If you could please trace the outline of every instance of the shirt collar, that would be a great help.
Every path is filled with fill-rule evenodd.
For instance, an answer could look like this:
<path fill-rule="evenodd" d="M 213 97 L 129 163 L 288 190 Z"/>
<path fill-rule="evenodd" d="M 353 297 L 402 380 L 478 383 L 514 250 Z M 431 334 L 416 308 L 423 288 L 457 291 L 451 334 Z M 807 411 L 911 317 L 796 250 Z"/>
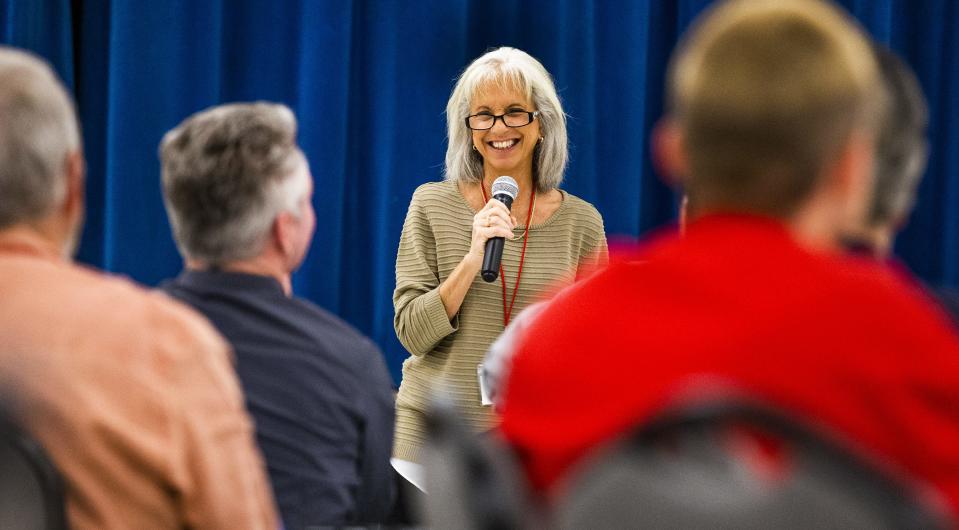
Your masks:
<path fill-rule="evenodd" d="M 19 226 L 0 230 L 0 254 L 15 254 L 35 257 L 51 261 L 66 261 L 62 254 L 62 250 L 33 230 L 26 227 Z"/>
<path fill-rule="evenodd" d="M 281 284 L 274 277 L 246 273 L 226 271 L 217 269 L 203 270 L 186 269 L 177 278 L 176 283 L 189 288 L 204 289 L 238 289 L 275 294 L 286 297 Z"/>
<path fill-rule="evenodd" d="M 692 221 L 689 225 L 687 231 L 691 234 L 718 230 L 735 229 L 747 230 L 755 232 L 762 232 L 787 238 L 792 239 L 789 229 L 785 221 L 771 216 L 759 214 L 738 212 L 716 212 L 706 214 Z"/>
<path fill-rule="evenodd" d="M 876 257 L 877 255 L 875 246 L 870 242 L 866 240 L 852 237 L 847 237 L 842 239 L 841 243 L 842 247 L 847 253 L 864 258 L 871 258 L 881 262 L 882 260 Z"/>

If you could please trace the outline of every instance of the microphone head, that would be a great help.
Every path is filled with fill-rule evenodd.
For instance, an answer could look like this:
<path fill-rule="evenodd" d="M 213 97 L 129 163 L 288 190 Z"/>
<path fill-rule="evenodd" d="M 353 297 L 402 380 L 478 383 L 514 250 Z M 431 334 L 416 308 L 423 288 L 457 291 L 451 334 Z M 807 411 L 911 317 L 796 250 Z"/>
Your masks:
<path fill-rule="evenodd" d="M 492 186 L 491 193 L 494 197 L 499 194 L 507 194 L 511 199 L 515 200 L 519 192 L 519 187 L 517 182 L 512 177 L 506 176 L 499 176 L 494 182 Z"/>

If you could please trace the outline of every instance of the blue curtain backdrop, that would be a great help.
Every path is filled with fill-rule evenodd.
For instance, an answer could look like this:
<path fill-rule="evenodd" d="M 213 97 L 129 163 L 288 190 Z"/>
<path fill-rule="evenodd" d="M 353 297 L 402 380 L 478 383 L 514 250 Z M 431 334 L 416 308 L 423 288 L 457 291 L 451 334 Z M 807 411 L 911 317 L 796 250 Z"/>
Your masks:
<path fill-rule="evenodd" d="M 659 1 L 567 0 L 500 2 L 473 0 L 346 1 L 170 0 L 147 2 L 136 0 L 0 0 L 1 42 L 30 49 L 50 60 L 75 92 L 82 120 L 88 161 L 88 218 L 79 259 L 152 285 L 179 272 L 180 264 L 161 201 L 156 150 L 162 134 L 192 112 L 223 102 L 272 99 L 292 106 L 300 120 L 300 141 L 309 158 L 316 181 L 317 230 L 312 251 L 295 278 L 295 291 L 345 318 L 380 343 L 396 378 L 405 353 L 393 334 L 391 299 L 396 248 L 409 197 L 419 183 L 440 179 L 445 148 L 444 107 L 455 76 L 471 60 L 492 46 L 520 47 L 540 59 L 554 76 L 569 117 L 572 155 L 565 188 L 598 206 L 610 234 L 637 235 L 674 218 L 675 196 L 655 178 L 648 155 L 649 129 L 661 115 L 665 63 L 681 32 L 709 2 L 702 0 Z M 901 258 L 926 282 L 956 286 L 959 275 L 959 93 L 959 5 L 951 0 L 848 0 L 843 3 L 877 39 L 902 54 L 915 69 L 930 102 L 932 155 L 915 214 L 896 247 Z"/>

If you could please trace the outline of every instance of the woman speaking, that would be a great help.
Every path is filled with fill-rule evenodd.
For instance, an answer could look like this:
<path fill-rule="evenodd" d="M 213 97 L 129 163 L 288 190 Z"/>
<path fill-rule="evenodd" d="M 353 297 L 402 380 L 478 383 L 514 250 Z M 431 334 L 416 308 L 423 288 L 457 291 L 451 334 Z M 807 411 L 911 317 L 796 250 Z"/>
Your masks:
<path fill-rule="evenodd" d="M 546 290 L 572 283 L 586 262 L 603 262 L 608 254 L 601 216 L 592 205 L 558 188 L 563 178 L 568 156 L 565 116 L 550 75 L 538 61 L 521 50 L 504 47 L 487 53 L 475 60 L 459 77 L 447 106 L 448 138 L 444 181 L 424 184 L 414 191 L 402 232 L 397 256 L 394 324 L 398 338 L 412 356 L 405 361 L 397 405 L 394 458 L 416 463 L 424 440 L 424 413 L 431 395 L 439 386 L 453 397 L 467 422 L 478 432 L 494 426 L 491 408 L 482 404 L 476 371 L 488 348 L 515 315 Z M 498 237 L 505 239 L 497 280 L 488 283 L 480 277 L 487 240 Z M 509 176 L 519 185 L 510 209 L 493 197 L 492 183 L 500 176 Z"/>

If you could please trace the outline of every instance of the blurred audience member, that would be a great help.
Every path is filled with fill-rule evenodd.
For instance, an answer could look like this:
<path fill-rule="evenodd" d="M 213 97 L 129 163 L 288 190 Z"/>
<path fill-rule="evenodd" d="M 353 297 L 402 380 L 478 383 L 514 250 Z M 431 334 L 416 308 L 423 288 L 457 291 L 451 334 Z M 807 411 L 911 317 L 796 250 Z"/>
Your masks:
<path fill-rule="evenodd" d="M 504 398 L 504 388 L 508 377 L 516 347 L 537 316 L 548 306 L 550 300 L 541 300 L 526 307 L 517 315 L 491 345 L 481 366 L 480 373 L 480 387 L 484 403 L 493 405 L 496 411 L 501 410 Z"/>
<path fill-rule="evenodd" d="M 911 69 L 890 50 L 876 45 L 874 51 L 882 80 L 888 92 L 888 105 L 879 126 L 876 144 L 875 177 L 872 201 L 858 225 L 850 228 L 844 236 L 846 247 L 884 260 L 891 256 L 896 233 L 906 222 L 914 204 L 917 187 L 926 165 L 928 150 L 926 138 L 928 119 L 927 105 L 920 86 Z"/>
<path fill-rule="evenodd" d="M 913 207 L 918 186 L 927 162 L 928 150 L 926 131 L 928 124 L 928 107 L 920 85 L 910 67 L 891 51 L 877 44 L 874 49 L 880 72 L 889 95 L 889 105 L 881 121 L 878 135 L 875 170 L 876 176 L 871 204 L 858 226 L 852 227 L 842 238 L 847 249 L 883 260 L 891 259 L 896 234 L 906 223 Z M 958 326 L 959 324 L 959 296 L 952 290 L 940 289 L 934 293 Z"/>
<path fill-rule="evenodd" d="M 524 463 L 534 487 L 546 491 L 591 450 L 685 398 L 708 395 L 711 387 L 733 388 L 815 423 L 943 492 L 954 506 L 959 505 L 959 384 L 959 342 L 944 319 L 919 292 L 873 261 L 845 258 L 837 243 L 844 232 L 864 215 L 872 186 L 876 119 L 882 113 L 883 93 L 869 42 L 839 9 L 817 0 L 727 1 L 703 15 L 674 57 L 670 72 L 671 110 L 656 139 L 673 175 L 681 178 L 693 204 L 686 238 L 660 237 L 642 247 L 643 264 L 620 263 L 564 293 L 538 315 L 521 344 L 507 384 L 502 429 Z"/>
<path fill-rule="evenodd" d="M 312 203 L 313 181 L 306 158 L 296 143 L 296 120 L 291 110 L 281 105 L 258 103 L 223 105 L 193 115 L 165 136 L 160 147 L 164 196 L 173 231 L 187 268 L 163 287 L 165 291 L 203 312 L 232 344 L 237 356 L 236 368 L 246 396 L 247 407 L 255 419 L 257 439 L 264 454 L 284 524 L 289 530 L 318 525 L 371 523 L 385 520 L 393 504 L 393 474 L 389 465 L 394 417 L 392 384 L 380 351 L 373 343 L 337 317 L 292 294 L 291 275 L 307 254 L 316 221 Z"/>
<path fill-rule="evenodd" d="M 4 47 L 0 51 L 0 294 L 0 377 L 29 431 L 40 441 L 65 479 L 69 522 L 73 528 L 276 528 L 277 520 L 263 466 L 230 360 L 228 347 L 209 325 L 187 308 L 123 280 L 110 278 L 71 263 L 83 220 L 84 165 L 78 125 L 69 95 L 47 65 L 35 57 Z"/>
<path fill-rule="evenodd" d="M 952 318 L 955 325 L 959 328 L 959 290 L 953 288 L 949 289 L 943 289 L 936 293 L 939 300 Z"/>

